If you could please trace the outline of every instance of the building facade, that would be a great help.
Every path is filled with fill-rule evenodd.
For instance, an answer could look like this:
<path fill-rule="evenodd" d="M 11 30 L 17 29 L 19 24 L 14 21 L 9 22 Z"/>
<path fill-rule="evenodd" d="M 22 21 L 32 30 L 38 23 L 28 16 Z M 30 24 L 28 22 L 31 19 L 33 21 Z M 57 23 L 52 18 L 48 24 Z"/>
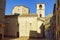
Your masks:
<path fill-rule="evenodd" d="M 60 0 L 56 0 L 56 3 L 54 7 L 54 17 L 55 21 L 54 19 L 55 23 L 55 27 L 56 31 L 55 29 L 56 33 L 55 32 L 56 36 L 56 40 L 60 40 Z"/>
<path fill-rule="evenodd" d="M 5 27 L 5 33 L 6 33 L 6 35 L 13 35 L 14 36 L 17 37 L 17 35 L 19 35 L 20 38 L 28 38 L 28 39 L 32 37 L 36 37 L 37 38 L 37 37 L 43 37 L 44 32 L 41 31 L 44 31 L 43 27 L 44 28 L 43 25 L 45 19 L 44 18 L 45 17 L 45 13 L 43 12 L 45 9 L 43 9 L 45 7 L 44 4 L 38 4 L 42 6 L 41 8 L 43 8 L 38 10 L 37 11 L 41 12 L 41 16 L 40 13 L 37 13 L 37 14 L 31 14 L 29 13 L 29 9 L 27 7 L 24 6 L 16 6 L 14 7 L 13 12 L 12 12 L 13 16 L 11 15 L 9 16 L 9 15 L 7 15 L 5 16 L 5 20 L 8 24 L 6 24 L 7 26 Z M 14 15 L 18 15 L 18 16 L 14 16 Z M 38 17 L 40 15 L 41 17 Z M 15 24 L 17 23 L 18 25 Z M 16 9 L 18 9 L 16 10 Z M 42 10 L 40 11 L 40 10 Z M 6 28 L 8 28 L 6 29 Z M 7 29 L 9 29 L 7 30 Z M 17 29 L 19 29 L 17 30 Z M 16 35 L 16 34 L 18 34 Z M 37 5 L 36 5 L 37 6 Z M 38 7 L 37 7 L 38 8 Z M 42 9 L 43 9 L 43 10 Z M 19 14 L 19 15 L 18 14 Z M 39 15 L 38 15 L 39 14 Z M 12 16 L 12 17 L 11 17 Z M 8 21 L 9 21 L 9 22 Z M 16 28 L 16 29 L 15 29 Z M 12 31 L 13 30 L 13 31 Z"/>
<path fill-rule="evenodd" d="M 4 38 L 4 29 L 5 25 L 4 23 L 4 19 L 5 15 L 4 17 L 5 13 L 5 8 L 6 0 L 0 0 L 0 40 L 3 40 Z"/>
<path fill-rule="evenodd" d="M 5 15 L 5 31 L 4 29 L 5 33 L 4 33 L 6 37 L 18 37 L 19 28 L 18 21 L 18 15 Z"/>

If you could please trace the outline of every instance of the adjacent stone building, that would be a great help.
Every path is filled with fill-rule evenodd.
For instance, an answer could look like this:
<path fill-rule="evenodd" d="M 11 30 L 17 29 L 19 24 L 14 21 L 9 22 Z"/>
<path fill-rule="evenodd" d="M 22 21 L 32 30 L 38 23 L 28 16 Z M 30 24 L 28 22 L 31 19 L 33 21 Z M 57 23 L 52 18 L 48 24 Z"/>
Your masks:
<path fill-rule="evenodd" d="M 5 36 L 10 37 L 18 37 L 19 28 L 18 21 L 18 15 L 5 15 L 5 31 L 4 29 L 5 33 L 4 32 Z"/>
<path fill-rule="evenodd" d="M 53 12 L 54 16 L 54 23 L 56 24 L 54 24 L 56 31 L 55 29 L 56 33 L 55 31 L 56 36 L 56 40 L 60 40 L 60 0 L 56 0 L 56 3 L 54 7 L 54 14 Z"/>
<path fill-rule="evenodd" d="M 5 26 L 4 21 L 5 17 L 4 19 L 5 15 L 4 17 L 5 13 L 5 8 L 6 0 L 0 0 L 0 40 L 3 40 L 4 38 L 4 28 Z"/>

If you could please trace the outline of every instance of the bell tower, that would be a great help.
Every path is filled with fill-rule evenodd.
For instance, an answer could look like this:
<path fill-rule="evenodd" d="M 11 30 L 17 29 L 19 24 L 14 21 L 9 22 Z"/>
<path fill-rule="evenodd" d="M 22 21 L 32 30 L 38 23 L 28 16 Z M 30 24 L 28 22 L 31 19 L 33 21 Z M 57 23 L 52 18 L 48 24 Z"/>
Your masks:
<path fill-rule="evenodd" d="M 36 8 L 36 12 L 39 18 L 41 17 L 45 17 L 45 4 L 41 3 L 36 5 L 37 7 Z"/>

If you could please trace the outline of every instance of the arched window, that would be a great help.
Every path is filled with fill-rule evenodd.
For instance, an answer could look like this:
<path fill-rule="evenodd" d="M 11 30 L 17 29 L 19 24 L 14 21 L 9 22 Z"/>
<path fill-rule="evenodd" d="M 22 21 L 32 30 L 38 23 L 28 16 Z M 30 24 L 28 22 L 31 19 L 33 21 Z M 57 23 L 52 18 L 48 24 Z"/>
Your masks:
<path fill-rule="evenodd" d="M 42 5 L 39 5 L 40 10 L 42 7 Z"/>

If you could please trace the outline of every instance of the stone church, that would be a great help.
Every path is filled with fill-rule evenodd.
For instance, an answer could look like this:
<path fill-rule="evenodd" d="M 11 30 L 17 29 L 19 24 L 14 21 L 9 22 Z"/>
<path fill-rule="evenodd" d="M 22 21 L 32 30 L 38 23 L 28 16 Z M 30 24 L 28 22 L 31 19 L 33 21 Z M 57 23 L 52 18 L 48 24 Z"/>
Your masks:
<path fill-rule="evenodd" d="M 22 38 L 27 37 L 27 38 L 34 37 L 43 37 L 44 35 L 44 24 L 45 18 L 44 20 L 45 16 L 45 4 L 43 3 L 39 3 L 41 4 L 36 4 L 36 13 L 34 14 L 30 14 L 30 11 L 28 7 L 22 6 L 15 6 L 12 11 L 12 15 L 5 15 L 5 30 L 4 28 L 5 32 L 6 37 L 7 36 L 14 37 L 18 37 Z"/>

